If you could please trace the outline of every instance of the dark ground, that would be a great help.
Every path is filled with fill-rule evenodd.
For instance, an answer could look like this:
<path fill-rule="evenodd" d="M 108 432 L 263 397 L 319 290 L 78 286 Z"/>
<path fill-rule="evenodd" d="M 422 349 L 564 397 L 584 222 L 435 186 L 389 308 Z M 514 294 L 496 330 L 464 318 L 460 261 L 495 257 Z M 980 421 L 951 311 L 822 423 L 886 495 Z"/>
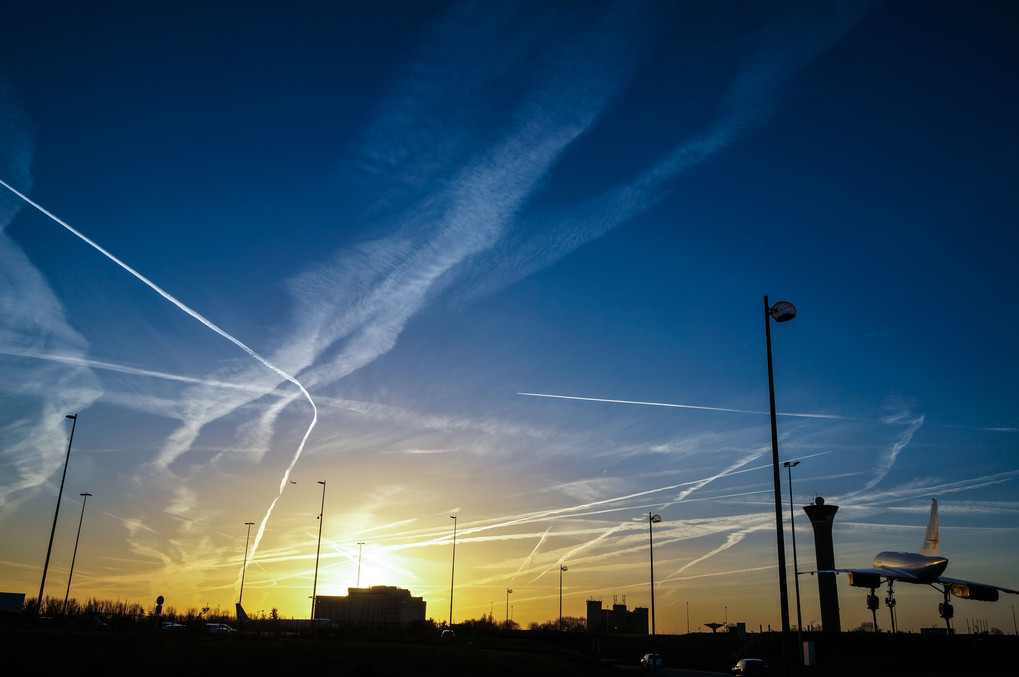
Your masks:
<path fill-rule="evenodd" d="M 337 635 L 308 636 L 250 632 L 212 635 L 197 629 L 164 632 L 153 625 L 92 626 L 87 623 L 42 622 L 19 618 L 0 625 L 0 652 L 7 666 L 27 666 L 42 674 L 133 674 L 156 675 L 207 674 L 227 675 L 318 674 L 324 670 L 332 674 L 377 676 L 471 675 L 528 677 L 620 674 L 612 664 L 635 666 L 642 654 L 650 650 L 650 636 L 520 632 L 510 637 L 459 630 L 455 641 L 442 643 L 432 632 L 406 635 L 399 638 L 354 639 Z M 817 665 L 797 670 L 798 677 L 846 677 L 854 675 L 910 677 L 922 675 L 962 676 L 1019 675 L 1019 636 L 935 636 L 846 633 L 832 637 L 817 633 L 804 637 L 815 641 Z M 656 637 L 656 648 L 668 666 L 727 673 L 739 657 L 761 657 L 773 666 L 773 675 L 779 675 L 779 634 L 750 634 L 743 640 L 727 635 L 694 634 Z"/>

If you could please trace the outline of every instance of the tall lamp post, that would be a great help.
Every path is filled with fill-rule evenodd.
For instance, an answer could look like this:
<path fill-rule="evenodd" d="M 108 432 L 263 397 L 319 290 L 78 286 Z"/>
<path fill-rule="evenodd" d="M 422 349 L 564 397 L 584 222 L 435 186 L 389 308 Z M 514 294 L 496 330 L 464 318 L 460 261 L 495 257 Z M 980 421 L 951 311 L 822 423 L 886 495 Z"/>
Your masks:
<path fill-rule="evenodd" d="M 360 588 L 359 582 L 360 578 L 361 562 L 362 549 L 365 542 L 358 542 L 359 550 L 358 562 L 357 577 L 356 587 Z"/>
<path fill-rule="evenodd" d="M 506 619 L 505 628 L 507 631 L 510 629 L 509 620 L 509 595 L 514 591 L 508 587 L 506 593 Z"/>
<path fill-rule="evenodd" d="M 76 558 L 76 554 L 81 530 L 87 497 L 92 496 L 92 494 L 86 492 L 79 495 L 84 498 L 83 499 L 82 507 L 76 539 L 70 569 L 68 582 L 62 613 L 66 615 L 69 595 L 69 591 L 73 574 L 73 570 Z"/>
<path fill-rule="evenodd" d="M 255 523 L 251 522 L 246 522 L 247 530 L 244 559 L 244 562 L 242 566 L 242 577 L 238 602 L 238 606 L 242 605 L 243 592 L 246 570 L 246 562 L 250 537 L 250 527 Z"/>
<path fill-rule="evenodd" d="M 764 299 L 770 407 L 774 494 L 776 521 L 776 529 L 782 634 L 783 675 L 789 675 L 790 660 L 789 643 L 789 620 L 788 597 L 780 480 L 778 441 L 770 327 L 771 320 L 781 323 L 791 320 L 797 315 L 793 304 L 783 301 L 778 302 L 773 306 L 769 305 L 768 295 Z"/>
<path fill-rule="evenodd" d="M 567 571 L 568 567 L 565 565 L 561 565 L 559 571 L 560 569 L 559 584 L 559 631 L 562 632 L 563 630 L 562 599 L 563 579 L 563 572 Z"/>
<path fill-rule="evenodd" d="M 650 566 L 651 596 L 651 619 L 652 651 L 655 647 L 656 628 L 655 625 L 655 608 L 654 585 L 653 548 L 652 524 L 659 523 L 663 520 L 660 515 L 649 513 L 649 544 Z"/>
<path fill-rule="evenodd" d="M 457 516 L 453 515 L 449 517 L 453 520 L 452 555 L 451 562 L 451 581 L 450 600 L 449 623 L 450 630 L 452 631 L 454 582 L 455 578 L 455 550 L 456 538 Z"/>
<path fill-rule="evenodd" d="M 313 590 L 311 610 L 311 619 L 314 626 L 316 603 L 317 599 L 316 595 L 317 591 L 317 576 L 319 564 L 320 551 L 322 528 L 322 524 L 324 520 L 324 501 L 326 485 L 326 481 L 317 482 L 323 486 L 320 512 L 318 516 L 319 521 L 318 542 L 316 552 L 316 557 L 315 570 L 313 582 Z"/>
<path fill-rule="evenodd" d="M 39 594 L 38 605 L 38 614 L 42 613 L 44 600 L 43 596 L 45 583 L 55 532 L 66 474 L 74 431 L 76 425 L 77 413 L 72 415 L 66 415 L 65 418 L 72 420 L 72 428 L 67 449 L 61 482 L 58 493 L 58 497 L 43 571 Z"/>
<path fill-rule="evenodd" d="M 799 585 L 798 572 L 798 565 L 795 532 L 793 499 L 793 495 L 791 477 L 791 469 L 799 465 L 801 461 L 785 462 L 782 465 L 787 468 L 788 476 L 790 511 L 794 572 L 794 583 L 796 599 L 796 604 L 798 631 L 797 638 L 799 648 L 796 659 L 797 665 L 801 664 L 802 649 L 803 645 L 802 634 L 802 622 Z"/>

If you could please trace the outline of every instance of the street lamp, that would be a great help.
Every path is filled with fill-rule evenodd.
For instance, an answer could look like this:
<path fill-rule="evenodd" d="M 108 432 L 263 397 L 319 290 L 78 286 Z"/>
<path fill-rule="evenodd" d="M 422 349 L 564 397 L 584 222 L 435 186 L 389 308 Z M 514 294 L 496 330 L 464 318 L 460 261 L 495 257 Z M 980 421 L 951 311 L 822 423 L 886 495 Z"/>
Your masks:
<path fill-rule="evenodd" d="M 774 494 L 776 521 L 776 529 L 782 634 L 783 671 L 785 675 L 789 675 L 789 618 L 787 580 L 784 541 L 784 529 L 782 512 L 776 410 L 770 329 L 770 321 L 785 322 L 795 318 L 796 312 L 794 305 L 783 300 L 770 307 L 768 297 L 764 296 L 768 374 L 769 388 Z"/>
<path fill-rule="evenodd" d="M 41 581 L 38 602 L 38 615 L 42 613 L 44 599 L 43 596 L 45 583 L 52 547 L 59 511 L 69 458 L 77 417 L 77 413 L 72 415 L 66 415 L 65 418 L 72 420 L 72 429 L 70 435 L 61 482 L 58 493 L 58 498 L 55 511 L 54 518 Z"/>
<path fill-rule="evenodd" d="M 314 626 L 315 615 L 317 586 L 317 577 L 319 562 L 321 540 L 322 528 L 322 524 L 324 520 L 324 501 L 326 485 L 326 481 L 317 482 L 323 486 L 320 512 L 318 516 L 319 523 L 318 542 L 316 552 L 316 557 L 315 570 L 313 582 L 313 590 L 311 612 L 311 619 Z"/>
<path fill-rule="evenodd" d="M 653 545 L 652 524 L 659 523 L 663 520 L 660 515 L 649 513 L 649 544 L 650 566 L 651 594 L 651 621 L 652 651 L 655 647 L 655 638 L 656 634 L 655 621 L 654 581 L 653 554 Z"/>
<path fill-rule="evenodd" d="M 798 646 L 800 647 L 796 659 L 798 665 L 801 661 L 803 643 L 802 636 L 802 624 L 798 570 L 797 551 L 796 547 L 792 485 L 791 478 L 791 469 L 799 465 L 801 461 L 785 462 L 782 465 L 787 469 L 788 474 L 790 510 L 794 571 L 794 582 L 796 598 L 796 604 L 798 631 Z"/>
<path fill-rule="evenodd" d="M 452 630 L 454 584 L 455 568 L 455 548 L 456 538 L 457 516 L 453 515 L 449 517 L 454 520 L 453 521 L 452 553 L 451 566 L 451 583 L 450 600 L 449 623 L 450 630 Z"/>
<path fill-rule="evenodd" d="M 561 633 L 563 630 L 562 599 L 563 577 L 563 572 L 567 571 L 568 567 L 565 565 L 560 565 L 559 588 L 559 629 Z"/>
<path fill-rule="evenodd" d="M 359 547 L 358 565 L 357 576 L 357 580 L 356 587 L 360 588 L 359 582 L 360 578 L 361 562 L 361 557 L 363 545 L 366 544 L 363 542 L 358 542 L 357 544 Z"/>
<path fill-rule="evenodd" d="M 238 602 L 238 606 L 242 605 L 243 592 L 246 570 L 246 562 L 250 537 L 250 527 L 255 523 L 251 522 L 246 522 L 247 530 L 245 549 L 244 560 L 242 568 L 242 577 Z"/>
<path fill-rule="evenodd" d="M 82 509 L 79 522 L 79 524 L 70 569 L 68 583 L 62 613 L 66 615 L 70 587 L 73 574 L 73 570 L 76 558 L 76 553 L 80 536 L 80 534 L 87 497 L 92 496 L 92 494 L 86 492 L 79 495 L 83 497 Z"/>
<path fill-rule="evenodd" d="M 510 629 L 509 620 L 509 595 L 514 591 L 507 587 L 506 594 L 506 622 L 505 627 L 507 631 Z"/>

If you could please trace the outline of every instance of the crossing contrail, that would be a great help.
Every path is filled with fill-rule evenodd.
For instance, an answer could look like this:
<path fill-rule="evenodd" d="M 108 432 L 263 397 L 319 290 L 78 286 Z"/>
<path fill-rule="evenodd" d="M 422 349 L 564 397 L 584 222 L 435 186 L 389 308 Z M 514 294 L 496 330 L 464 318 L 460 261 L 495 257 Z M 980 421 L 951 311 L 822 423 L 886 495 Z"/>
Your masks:
<path fill-rule="evenodd" d="M 629 404 L 689 409 L 737 413 L 767 415 L 771 412 L 693 405 L 612 399 L 523 392 L 518 392 L 517 395 L 573 400 Z M 791 413 L 776 412 L 778 416 L 858 421 L 865 420 L 836 415 L 825 414 Z"/>
<path fill-rule="evenodd" d="M 28 204 L 85 242 L 145 284 L 161 296 L 184 312 L 238 347 L 250 356 L 287 381 L 297 386 L 312 407 L 313 413 L 312 420 L 281 480 L 278 495 L 274 498 L 261 522 L 251 551 L 250 560 L 254 560 L 256 552 L 267 522 L 275 505 L 287 484 L 290 473 L 299 458 L 312 431 L 317 422 L 317 407 L 305 387 L 294 377 L 285 372 L 242 342 L 222 329 L 163 289 L 88 237 L 1 179 L 1 184 Z"/>

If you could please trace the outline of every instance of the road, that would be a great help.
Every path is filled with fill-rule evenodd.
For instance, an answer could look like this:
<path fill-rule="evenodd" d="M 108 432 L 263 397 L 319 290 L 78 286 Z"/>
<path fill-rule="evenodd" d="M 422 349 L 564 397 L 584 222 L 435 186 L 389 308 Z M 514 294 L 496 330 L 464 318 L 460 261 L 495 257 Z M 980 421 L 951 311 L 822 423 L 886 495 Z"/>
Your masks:
<path fill-rule="evenodd" d="M 729 673 L 693 670 L 677 668 L 664 667 L 657 669 L 656 673 L 657 677 L 729 677 Z M 627 672 L 637 672 L 648 676 L 652 675 L 652 671 L 643 669 L 638 666 L 620 665 L 616 665 L 615 668 L 620 671 Z"/>

